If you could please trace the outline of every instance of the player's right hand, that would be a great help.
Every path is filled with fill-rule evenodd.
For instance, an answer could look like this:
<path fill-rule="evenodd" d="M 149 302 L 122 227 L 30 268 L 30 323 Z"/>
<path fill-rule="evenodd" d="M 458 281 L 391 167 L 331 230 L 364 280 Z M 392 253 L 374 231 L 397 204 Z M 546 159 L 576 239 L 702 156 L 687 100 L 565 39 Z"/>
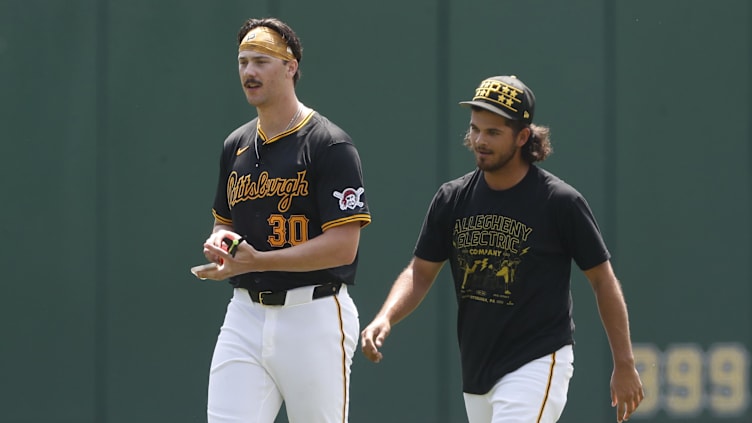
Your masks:
<path fill-rule="evenodd" d="M 375 363 L 379 363 L 382 360 L 383 356 L 379 349 L 382 346 L 385 339 L 389 334 L 391 329 L 391 325 L 387 319 L 383 317 L 376 317 L 361 333 L 361 348 L 364 355 L 371 361 Z"/>
<path fill-rule="evenodd" d="M 213 233 L 209 236 L 205 242 L 205 245 L 210 244 L 221 248 L 226 250 L 227 247 L 224 244 L 222 240 L 224 237 L 228 237 L 231 239 L 239 238 L 241 236 L 229 231 L 224 230 L 220 230 Z M 215 253 L 206 248 L 206 245 L 203 249 L 203 253 L 207 260 L 217 264 L 221 266 L 223 261 L 221 257 Z"/>

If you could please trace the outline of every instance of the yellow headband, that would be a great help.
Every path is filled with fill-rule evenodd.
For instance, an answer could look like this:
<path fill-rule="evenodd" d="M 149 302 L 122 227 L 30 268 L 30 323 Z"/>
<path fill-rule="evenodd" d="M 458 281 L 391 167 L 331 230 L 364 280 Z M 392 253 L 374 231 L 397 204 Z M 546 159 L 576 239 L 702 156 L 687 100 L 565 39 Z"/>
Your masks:
<path fill-rule="evenodd" d="M 239 51 L 251 50 L 287 61 L 296 60 L 291 49 L 282 37 L 276 31 L 264 26 L 258 26 L 249 31 L 245 36 L 239 46 Z"/>

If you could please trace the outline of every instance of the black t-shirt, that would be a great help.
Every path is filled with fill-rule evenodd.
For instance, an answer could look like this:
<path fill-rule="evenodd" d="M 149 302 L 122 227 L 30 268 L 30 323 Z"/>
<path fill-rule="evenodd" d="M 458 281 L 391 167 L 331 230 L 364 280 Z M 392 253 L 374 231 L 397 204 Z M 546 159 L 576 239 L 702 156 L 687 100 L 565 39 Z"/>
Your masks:
<path fill-rule="evenodd" d="M 520 183 L 508 190 L 496 191 L 489 188 L 480 169 L 442 185 L 434 197 L 424 222 L 415 250 L 415 257 L 434 262 L 449 260 L 459 306 L 457 327 L 461 356 L 464 392 L 474 394 L 486 394 L 502 376 L 533 360 L 573 343 L 574 326 L 571 313 L 570 273 L 572 258 L 583 271 L 609 260 L 610 256 L 586 200 L 575 189 L 547 171 L 531 164 L 530 170 Z"/>
<path fill-rule="evenodd" d="M 364 226 L 371 221 L 364 189 L 360 158 L 356 149 L 347 133 L 318 113 L 312 111 L 297 126 L 269 140 L 257 130 L 257 118 L 232 132 L 224 142 L 213 209 L 213 213 L 217 222 L 231 226 L 235 232 L 247 237 L 247 241 L 257 250 L 264 251 L 285 248 L 302 243 L 319 235 L 329 228 L 355 221 Z M 232 277 L 229 282 L 234 286 L 257 290 L 279 291 L 302 286 L 331 282 L 354 283 L 357 264 L 357 256 L 353 263 L 339 267 L 307 272 L 252 272 Z"/>

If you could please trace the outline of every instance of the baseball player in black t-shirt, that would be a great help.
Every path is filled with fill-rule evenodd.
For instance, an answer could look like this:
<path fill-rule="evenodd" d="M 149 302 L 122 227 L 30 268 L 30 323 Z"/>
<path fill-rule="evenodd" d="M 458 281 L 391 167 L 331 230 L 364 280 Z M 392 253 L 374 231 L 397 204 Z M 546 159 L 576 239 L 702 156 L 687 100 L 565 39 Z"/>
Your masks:
<path fill-rule="evenodd" d="M 464 143 L 475 154 L 477 169 L 440 187 L 429 208 L 410 264 L 397 278 L 380 312 L 362 332 L 362 352 L 375 363 L 382 359 L 381 348 L 392 327 L 418 307 L 446 260 L 450 263 L 458 304 L 457 323 L 466 411 L 470 423 L 549 423 L 557 421 L 562 413 L 573 368 L 573 330 L 570 273 L 572 259 L 582 269 L 592 285 L 612 351 L 614 367 L 611 383 L 612 405 L 617 407 L 617 421 L 627 420 L 643 399 L 642 385 L 634 364 L 626 306 L 620 285 L 612 270 L 609 254 L 591 210 L 581 194 L 560 179 L 532 163 L 544 160 L 551 151 L 548 127 L 532 124 L 535 99 L 533 92 L 515 76 L 495 76 L 482 81 L 472 100 L 460 103 L 471 107 L 470 125 Z"/>
<path fill-rule="evenodd" d="M 354 283 L 360 231 L 370 220 L 358 152 L 346 132 L 298 100 L 295 91 L 302 48 L 294 30 L 275 18 L 250 19 L 240 28 L 238 62 L 240 79 L 248 102 L 255 107 L 259 116 L 232 132 L 224 142 L 213 209 L 214 230 L 203 246 L 209 265 L 192 269 L 200 279 L 229 280 L 234 289 L 213 354 L 209 379 L 207 412 L 209 423 L 273 423 L 284 401 L 289 420 L 316 423 L 344 423 L 348 421 L 350 370 L 360 328 L 357 310 L 346 288 Z"/>

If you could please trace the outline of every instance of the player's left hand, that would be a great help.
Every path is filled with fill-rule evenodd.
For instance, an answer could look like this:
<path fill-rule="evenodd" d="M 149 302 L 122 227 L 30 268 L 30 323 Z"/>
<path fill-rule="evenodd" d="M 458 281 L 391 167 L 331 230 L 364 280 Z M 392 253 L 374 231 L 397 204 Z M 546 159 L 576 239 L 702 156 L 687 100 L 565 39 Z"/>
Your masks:
<path fill-rule="evenodd" d="M 628 420 L 644 398 L 644 393 L 639 374 L 633 365 L 631 366 L 618 366 L 614 368 L 610 384 L 611 392 L 612 407 L 616 407 L 616 420 L 620 423 Z"/>

